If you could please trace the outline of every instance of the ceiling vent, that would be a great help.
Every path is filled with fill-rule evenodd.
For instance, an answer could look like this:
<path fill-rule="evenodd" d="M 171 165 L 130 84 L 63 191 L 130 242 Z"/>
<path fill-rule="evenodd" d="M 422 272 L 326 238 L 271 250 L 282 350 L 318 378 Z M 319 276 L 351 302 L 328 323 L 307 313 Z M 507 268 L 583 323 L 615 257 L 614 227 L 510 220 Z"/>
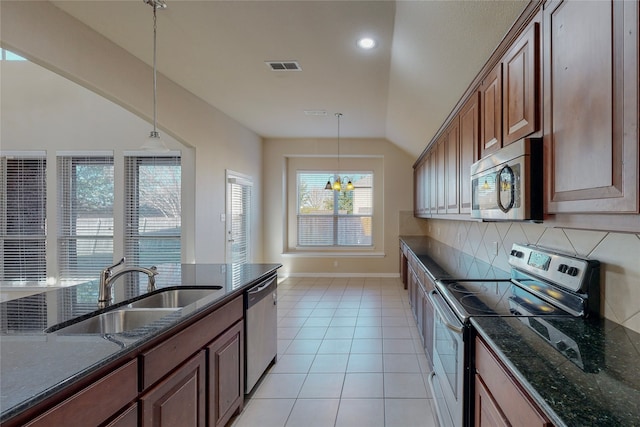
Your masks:
<path fill-rule="evenodd" d="M 303 71 L 299 64 L 295 61 L 264 61 L 269 66 L 272 71 Z"/>

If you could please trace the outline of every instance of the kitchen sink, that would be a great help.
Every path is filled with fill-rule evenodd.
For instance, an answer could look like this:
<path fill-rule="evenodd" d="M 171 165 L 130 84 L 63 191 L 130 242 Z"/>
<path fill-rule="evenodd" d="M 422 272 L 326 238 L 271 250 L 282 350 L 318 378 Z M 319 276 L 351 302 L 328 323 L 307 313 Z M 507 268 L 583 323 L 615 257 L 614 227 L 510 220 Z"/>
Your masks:
<path fill-rule="evenodd" d="M 161 290 L 125 305 L 126 308 L 181 308 L 200 301 L 207 303 L 218 297 L 218 291 L 223 287 L 217 286 L 208 288 L 185 288 Z"/>
<path fill-rule="evenodd" d="M 171 314 L 177 311 L 179 308 L 152 308 L 138 309 L 129 308 L 125 309 L 119 309 L 103 313 L 58 329 L 57 325 L 50 328 L 45 332 L 56 332 L 59 334 L 105 334 L 122 333 L 146 326 Z"/>

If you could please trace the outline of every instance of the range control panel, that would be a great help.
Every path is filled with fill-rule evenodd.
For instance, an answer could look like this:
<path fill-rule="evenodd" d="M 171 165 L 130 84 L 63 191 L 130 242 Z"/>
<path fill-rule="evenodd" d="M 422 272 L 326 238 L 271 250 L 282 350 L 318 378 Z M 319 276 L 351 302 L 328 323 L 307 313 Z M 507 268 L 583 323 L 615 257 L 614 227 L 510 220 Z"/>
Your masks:
<path fill-rule="evenodd" d="M 512 247 L 509 258 L 509 264 L 516 269 L 532 274 L 568 290 L 579 293 L 586 293 L 593 280 L 599 281 L 599 262 L 553 251 L 532 245 L 515 243 Z"/>

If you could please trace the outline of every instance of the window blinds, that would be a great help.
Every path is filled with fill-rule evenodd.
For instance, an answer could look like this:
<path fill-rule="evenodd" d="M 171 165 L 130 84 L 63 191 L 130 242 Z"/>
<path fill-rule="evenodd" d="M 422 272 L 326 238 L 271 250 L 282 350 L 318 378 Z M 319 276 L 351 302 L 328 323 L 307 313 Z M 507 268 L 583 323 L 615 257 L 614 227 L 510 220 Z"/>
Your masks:
<path fill-rule="evenodd" d="M 128 265 L 148 266 L 181 263 L 181 160 L 179 156 L 165 157 L 125 156 L 125 253 Z M 162 284 L 164 279 L 161 274 L 156 277 L 156 284 Z"/>
<path fill-rule="evenodd" d="M 334 181 L 337 176 L 329 175 L 325 172 L 297 172 L 297 242 L 300 247 L 355 246 L 359 247 L 372 246 L 373 200 L 373 172 L 351 172 L 339 175 L 344 179 L 347 174 L 355 186 L 354 190 L 339 192 L 325 189 L 327 180 Z"/>
<path fill-rule="evenodd" d="M 27 155 L 4 155 L 0 156 L 0 237 L 0 281 L 17 282 L 46 281 L 46 159 L 44 153 Z"/>
<path fill-rule="evenodd" d="M 113 262 L 113 238 L 114 216 L 113 210 L 114 196 L 113 156 L 57 156 L 58 190 L 58 258 L 59 276 L 61 281 L 83 281 L 97 279 L 101 270 Z"/>

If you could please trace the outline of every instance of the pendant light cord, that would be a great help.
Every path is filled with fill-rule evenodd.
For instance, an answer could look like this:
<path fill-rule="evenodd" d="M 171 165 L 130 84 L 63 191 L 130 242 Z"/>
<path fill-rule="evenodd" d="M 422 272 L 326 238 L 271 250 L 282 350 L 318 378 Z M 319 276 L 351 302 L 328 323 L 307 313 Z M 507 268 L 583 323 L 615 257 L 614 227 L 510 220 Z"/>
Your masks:
<path fill-rule="evenodd" d="M 334 113 L 337 118 L 338 125 L 337 126 L 338 146 L 338 170 L 337 172 L 338 176 L 338 180 L 340 177 L 340 119 L 342 115 L 342 113 Z"/>
<path fill-rule="evenodd" d="M 156 14 L 157 10 L 157 4 L 152 2 L 153 12 L 153 130 L 154 136 L 157 135 L 157 125 L 156 127 L 157 119 L 157 88 L 156 53 L 156 49 L 157 41 L 156 43 L 157 23 L 157 18 Z"/>

